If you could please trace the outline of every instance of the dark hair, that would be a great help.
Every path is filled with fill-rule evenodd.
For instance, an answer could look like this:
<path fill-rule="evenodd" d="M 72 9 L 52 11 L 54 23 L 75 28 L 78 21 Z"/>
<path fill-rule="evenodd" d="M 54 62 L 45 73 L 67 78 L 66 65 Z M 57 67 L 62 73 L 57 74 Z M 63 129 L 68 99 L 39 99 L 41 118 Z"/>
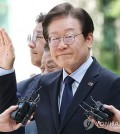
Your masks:
<path fill-rule="evenodd" d="M 45 15 L 45 13 L 40 13 L 37 17 L 35 22 L 38 23 L 39 23 L 43 22 Z"/>
<path fill-rule="evenodd" d="M 46 43 L 44 47 L 44 51 L 46 52 L 50 51 L 50 49 L 48 43 Z"/>
<path fill-rule="evenodd" d="M 92 32 L 93 34 L 94 29 L 94 25 L 92 20 L 88 13 L 83 9 L 81 8 L 76 8 L 71 5 L 72 4 L 67 3 L 63 3 L 61 4 L 60 4 L 51 9 L 46 15 L 44 19 L 42 24 L 43 26 L 43 34 L 46 41 L 48 40 L 48 27 L 51 22 L 55 17 L 64 16 L 72 16 L 72 17 L 77 19 L 80 23 L 82 26 L 82 32 L 84 37 L 86 38 L 89 32 L 90 33 Z"/>

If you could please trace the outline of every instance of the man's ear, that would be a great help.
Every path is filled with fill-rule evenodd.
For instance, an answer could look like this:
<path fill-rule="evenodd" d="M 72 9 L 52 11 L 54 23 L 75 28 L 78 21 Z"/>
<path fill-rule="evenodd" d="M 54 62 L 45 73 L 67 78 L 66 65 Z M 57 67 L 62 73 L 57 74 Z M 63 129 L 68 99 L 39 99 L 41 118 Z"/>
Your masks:
<path fill-rule="evenodd" d="M 89 49 L 91 49 L 93 45 L 93 33 L 89 33 L 86 39 L 87 43 Z"/>

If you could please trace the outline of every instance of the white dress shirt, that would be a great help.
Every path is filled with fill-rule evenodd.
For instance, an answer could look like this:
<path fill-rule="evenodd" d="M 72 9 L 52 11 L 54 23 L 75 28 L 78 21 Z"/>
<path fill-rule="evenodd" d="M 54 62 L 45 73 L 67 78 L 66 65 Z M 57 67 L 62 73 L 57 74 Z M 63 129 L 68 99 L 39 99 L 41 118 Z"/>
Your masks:
<path fill-rule="evenodd" d="M 14 69 L 8 70 L 1 68 L 0 69 L 0 76 L 6 75 L 11 73 L 14 72 Z"/>
<path fill-rule="evenodd" d="M 61 83 L 60 93 L 58 98 L 58 102 L 59 110 L 60 112 L 60 108 L 62 99 L 63 92 L 65 85 L 63 81 L 64 81 L 64 80 L 68 75 L 74 79 L 75 80 L 72 85 L 72 89 L 73 95 L 73 97 L 78 87 L 86 72 L 90 65 L 92 64 L 93 60 L 91 56 L 90 56 L 84 64 L 82 65 L 76 70 L 71 74 L 70 75 L 63 69 L 63 79 Z"/>

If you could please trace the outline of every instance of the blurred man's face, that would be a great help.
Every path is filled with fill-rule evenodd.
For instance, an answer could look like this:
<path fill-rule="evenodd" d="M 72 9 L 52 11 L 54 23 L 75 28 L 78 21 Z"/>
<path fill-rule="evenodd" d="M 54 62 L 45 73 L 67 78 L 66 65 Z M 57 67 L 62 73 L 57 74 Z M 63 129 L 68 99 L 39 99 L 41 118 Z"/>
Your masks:
<path fill-rule="evenodd" d="M 43 30 L 42 23 L 38 23 L 35 28 L 33 32 L 33 42 L 32 40 L 29 44 L 31 56 L 31 60 L 32 64 L 38 67 L 42 66 L 41 65 L 42 55 L 43 55 L 45 43 L 46 43 L 43 36 Z"/>
<path fill-rule="evenodd" d="M 48 52 L 44 51 L 41 63 L 41 73 L 44 74 L 51 72 L 53 72 L 57 71 L 61 69 L 53 60 L 51 57 L 50 51 L 46 51 Z"/>

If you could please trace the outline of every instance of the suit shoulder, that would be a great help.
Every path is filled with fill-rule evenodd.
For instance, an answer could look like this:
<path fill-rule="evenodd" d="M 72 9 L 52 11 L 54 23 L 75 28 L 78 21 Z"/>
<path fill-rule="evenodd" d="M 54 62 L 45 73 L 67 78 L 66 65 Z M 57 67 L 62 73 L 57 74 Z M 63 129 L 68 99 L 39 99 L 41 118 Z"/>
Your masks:
<path fill-rule="evenodd" d="M 89 72 L 89 73 L 93 72 L 91 73 L 95 72 L 93 73 L 96 74 L 102 77 L 102 78 L 106 77 L 108 79 L 113 79 L 120 78 L 120 76 L 117 74 L 106 68 L 102 66 L 101 67 L 101 63 L 100 65 L 99 63 L 93 56 L 93 62 L 90 67 Z"/>
<path fill-rule="evenodd" d="M 36 75 L 32 77 L 28 78 L 17 83 L 18 85 L 23 84 L 27 84 L 25 83 L 30 82 L 36 79 L 39 79 L 41 76 L 41 74 L 37 74 L 39 75 Z"/>
<path fill-rule="evenodd" d="M 17 82 L 17 92 L 21 94 L 23 94 L 27 91 L 25 90 L 29 90 L 30 89 L 32 85 L 34 85 L 40 80 L 41 76 L 41 74 L 39 74 L 35 76 L 27 79 L 19 82 L 18 84 Z"/>
<path fill-rule="evenodd" d="M 99 79 L 102 83 L 103 85 L 103 83 L 107 85 L 113 85 L 115 87 L 120 87 L 120 76 L 117 74 L 113 72 L 112 71 L 102 67 L 100 71 Z"/>
<path fill-rule="evenodd" d="M 46 82 L 46 80 L 49 80 L 50 81 L 56 79 L 60 74 L 61 76 L 62 70 L 58 70 L 60 71 L 53 72 L 46 74 L 42 75 L 41 77 L 41 81 Z M 48 82 L 49 81 L 47 81 L 47 82 Z"/>
<path fill-rule="evenodd" d="M 103 67 L 101 67 L 101 75 L 108 78 L 109 80 L 109 78 L 114 79 L 120 79 L 120 75 L 119 75 L 114 72 L 112 72 L 112 71 L 107 69 Z"/>

